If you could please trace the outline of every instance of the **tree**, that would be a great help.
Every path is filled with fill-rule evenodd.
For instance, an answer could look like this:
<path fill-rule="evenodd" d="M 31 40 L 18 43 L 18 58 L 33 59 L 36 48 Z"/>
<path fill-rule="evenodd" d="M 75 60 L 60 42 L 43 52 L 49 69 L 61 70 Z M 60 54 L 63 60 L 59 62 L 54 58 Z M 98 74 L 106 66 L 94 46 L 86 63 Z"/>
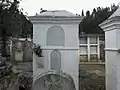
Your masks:
<path fill-rule="evenodd" d="M 95 33 L 100 34 L 104 34 L 103 30 L 99 27 L 99 24 L 103 22 L 105 20 L 109 18 L 114 12 L 115 11 L 118 9 L 118 5 L 113 4 L 111 7 L 113 9 L 110 9 L 110 7 L 104 7 L 106 8 L 100 7 L 94 8 L 92 13 L 91 16 L 89 11 L 86 12 L 86 16 L 82 21 L 80 24 L 79 33 L 79 35 L 81 31 L 86 33 L 87 34 L 97 34 Z"/>
<path fill-rule="evenodd" d="M 96 9 L 94 7 L 93 12 L 94 13 L 96 13 Z"/>
<path fill-rule="evenodd" d="M 7 36 L 11 35 L 12 33 L 13 32 L 9 30 L 14 30 L 15 28 L 16 27 L 12 28 L 11 27 L 15 24 L 15 20 L 12 19 L 16 19 L 14 18 L 15 14 L 16 10 L 17 12 L 17 7 L 18 1 L 17 0 L 11 1 L 13 0 L 2 0 L 0 4 L 0 10 L 1 8 L 0 17 L 1 23 L 0 27 L 0 31 L 1 35 L 0 35 L 2 39 L 3 48 L 2 49 L 2 56 L 5 57 L 7 56 L 6 50 L 6 46 Z M 17 19 L 16 21 L 18 21 Z M 14 21 L 14 23 L 12 22 Z"/>
<path fill-rule="evenodd" d="M 101 7 L 97 7 L 97 12 L 99 12 L 103 9 Z"/>
<path fill-rule="evenodd" d="M 28 20 L 26 16 L 22 13 L 21 13 L 20 17 L 21 19 L 21 23 L 22 21 L 21 26 L 21 30 L 19 36 L 23 38 L 32 38 L 33 34 L 32 36 L 33 32 L 32 31 L 33 27 L 32 22 L 31 24 L 30 20 Z"/>
<path fill-rule="evenodd" d="M 5 59 L 8 57 L 6 50 L 6 45 L 7 47 L 6 41 L 11 37 L 23 37 L 27 38 L 30 34 L 32 37 L 32 24 L 27 18 L 18 8 L 18 6 L 20 2 L 19 0 L 1 0 L 0 3 L 0 36 L 2 39 L 1 38 L 2 42 L 2 49 L 1 47 L 2 53 L 2 58 L 0 55 L 0 62 L 3 62 L 1 63 L 0 64 L 0 81 L 2 77 L 3 82 L 5 78 L 5 77 L 10 75 L 12 70 L 12 66 L 10 65 L 9 60 Z M 4 60 L 3 58 L 4 56 Z"/>
<path fill-rule="evenodd" d="M 92 14 L 93 18 L 94 16 L 95 18 L 96 10 L 94 7 Z"/>
<path fill-rule="evenodd" d="M 89 17 L 90 15 L 90 11 L 87 11 L 86 13 L 86 17 Z"/>
<path fill-rule="evenodd" d="M 111 5 L 111 9 L 112 13 L 116 11 L 118 9 L 119 5 L 115 5 L 114 3 L 112 4 Z"/>
<path fill-rule="evenodd" d="M 84 11 L 82 9 L 82 16 L 84 16 Z"/>
<path fill-rule="evenodd" d="M 12 36 L 13 37 L 23 37 L 27 38 L 28 36 L 32 37 L 32 24 L 27 18 L 18 8 L 18 6 L 20 2 L 19 0 L 2 0 L 0 4 L 0 20 L 1 22 L 0 27 L 0 31 L 1 35 L 0 36 L 2 37 L 3 45 L 2 54 L 4 57 L 7 56 L 6 51 L 6 42 L 8 38 Z"/>

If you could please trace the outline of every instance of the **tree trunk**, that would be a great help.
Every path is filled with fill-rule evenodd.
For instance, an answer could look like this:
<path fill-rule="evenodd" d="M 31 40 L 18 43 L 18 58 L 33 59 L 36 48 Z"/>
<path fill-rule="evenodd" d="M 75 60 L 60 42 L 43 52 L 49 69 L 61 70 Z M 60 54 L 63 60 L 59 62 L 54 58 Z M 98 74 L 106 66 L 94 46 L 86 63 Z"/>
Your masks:
<path fill-rule="evenodd" d="M 6 49 L 6 40 L 7 42 L 6 37 L 6 32 L 4 28 L 2 28 L 2 56 L 5 57 L 7 56 Z"/>

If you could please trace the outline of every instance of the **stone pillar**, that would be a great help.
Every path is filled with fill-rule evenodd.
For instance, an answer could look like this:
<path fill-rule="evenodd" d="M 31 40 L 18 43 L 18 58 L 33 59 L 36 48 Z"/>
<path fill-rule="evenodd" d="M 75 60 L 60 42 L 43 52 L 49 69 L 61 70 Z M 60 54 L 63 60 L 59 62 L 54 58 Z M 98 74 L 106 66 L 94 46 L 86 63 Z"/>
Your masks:
<path fill-rule="evenodd" d="M 109 19 L 105 21 L 101 24 L 100 23 L 100 27 L 105 31 L 105 43 L 106 41 L 105 50 L 105 54 L 106 70 L 106 90 L 120 90 L 120 51 L 119 53 L 120 45 L 120 17 L 115 15 L 117 13 L 115 12 L 116 13 L 112 15 Z"/>

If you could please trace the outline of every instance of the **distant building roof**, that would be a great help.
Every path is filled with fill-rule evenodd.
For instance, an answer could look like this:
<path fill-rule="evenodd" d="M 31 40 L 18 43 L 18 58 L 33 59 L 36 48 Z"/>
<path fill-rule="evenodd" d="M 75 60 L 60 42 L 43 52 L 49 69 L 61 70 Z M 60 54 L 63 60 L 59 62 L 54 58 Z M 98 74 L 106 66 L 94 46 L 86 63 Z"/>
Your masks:
<path fill-rule="evenodd" d="M 115 17 L 120 16 L 120 6 L 109 18 L 109 19 Z"/>
<path fill-rule="evenodd" d="M 76 15 L 72 13 L 65 10 L 52 10 L 50 11 L 41 12 L 40 14 L 37 15 L 42 16 L 76 16 Z"/>

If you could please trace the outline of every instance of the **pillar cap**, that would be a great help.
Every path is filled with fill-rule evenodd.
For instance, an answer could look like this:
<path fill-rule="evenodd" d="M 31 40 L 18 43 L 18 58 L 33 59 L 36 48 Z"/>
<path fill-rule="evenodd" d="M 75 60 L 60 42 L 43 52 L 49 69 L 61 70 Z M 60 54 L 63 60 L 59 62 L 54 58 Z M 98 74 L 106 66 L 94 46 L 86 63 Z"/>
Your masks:
<path fill-rule="evenodd" d="M 104 31 L 112 31 L 110 30 L 120 29 L 120 8 L 118 8 L 110 17 L 99 25 Z"/>
<path fill-rule="evenodd" d="M 120 7 L 108 18 L 110 19 L 111 18 L 120 16 Z"/>

